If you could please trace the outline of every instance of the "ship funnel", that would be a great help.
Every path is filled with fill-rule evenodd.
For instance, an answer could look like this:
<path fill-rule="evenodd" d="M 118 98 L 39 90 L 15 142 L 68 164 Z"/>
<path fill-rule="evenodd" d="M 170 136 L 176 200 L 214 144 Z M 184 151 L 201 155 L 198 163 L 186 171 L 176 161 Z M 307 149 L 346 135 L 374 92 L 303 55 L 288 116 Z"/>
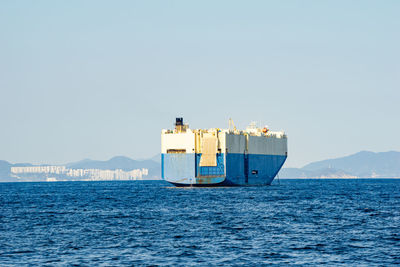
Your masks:
<path fill-rule="evenodd" d="M 183 124 L 183 118 L 182 117 L 178 117 L 177 119 L 176 117 L 176 121 L 175 126 L 182 126 Z"/>
<path fill-rule="evenodd" d="M 183 118 L 181 117 L 177 117 L 176 120 L 175 124 L 175 128 L 176 132 L 186 132 L 186 130 L 188 126 L 189 125 L 184 125 L 183 120 Z"/>

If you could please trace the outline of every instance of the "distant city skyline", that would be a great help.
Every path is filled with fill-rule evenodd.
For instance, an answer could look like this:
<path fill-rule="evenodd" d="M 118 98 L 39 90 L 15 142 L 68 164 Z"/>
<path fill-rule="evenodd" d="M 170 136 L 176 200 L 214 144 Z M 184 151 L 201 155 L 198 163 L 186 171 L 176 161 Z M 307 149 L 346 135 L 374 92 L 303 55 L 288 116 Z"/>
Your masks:
<path fill-rule="evenodd" d="M 310 162 L 349 155 L 362 150 L 381 152 L 393 150 L 400 151 L 400 126 L 398 122 L 400 91 L 400 17 L 400 1 L 300 1 L 296 2 L 282 1 L 217 1 L 188 2 L 184 1 L 70 1 L 66 2 L 44 1 L 2 1 L 0 11 L 0 159 L 15 163 L 20 162 L 62 164 L 87 158 L 105 160 L 121 154 L 135 159 L 148 158 L 160 153 L 160 136 L 162 128 L 172 128 L 175 117 L 181 117 L 193 128 L 228 128 L 228 119 L 232 118 L 238 128 L 244 128 L 252 121 L 257 121 L 277 131 L 283 130 L 288 134 L 289 156 L 284 167 L 300 167 Z"/>
<path fill-rule="evenodd" d="M 20 166 L 18 167 L 11 167 L 10 171 L 14 178 L 23 180 L 25 178 L 30 178 L 35 181 L 36 176 L 43 177 L 44 175 L 47 176 L 47 181 L 61 181 L 66 178 L 76 178 L 84 180 L 133 180 L 141 179 L 149 174 L 148 169 L 143 168 L 141 169 L 136 169 L 129 171 L 124 171 L 120 169 L 112 170 L 106 170 L 93 168 L 87 169 L 71 169 L 64 166 Z"/>

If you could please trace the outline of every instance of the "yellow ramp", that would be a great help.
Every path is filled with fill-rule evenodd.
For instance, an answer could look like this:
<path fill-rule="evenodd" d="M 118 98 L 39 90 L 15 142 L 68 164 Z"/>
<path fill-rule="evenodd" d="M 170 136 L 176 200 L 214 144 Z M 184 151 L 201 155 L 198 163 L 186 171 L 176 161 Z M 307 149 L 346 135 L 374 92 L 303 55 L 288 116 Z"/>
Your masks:
<path fill-rule="evenodd" d="M 206 136 L 202 138 L 202 154 L 199 165 L 200 167 L 211 166 L 217 166 L 217 155 L 216 157 L 217 151 L 218 141 L 216 136 Z"/>

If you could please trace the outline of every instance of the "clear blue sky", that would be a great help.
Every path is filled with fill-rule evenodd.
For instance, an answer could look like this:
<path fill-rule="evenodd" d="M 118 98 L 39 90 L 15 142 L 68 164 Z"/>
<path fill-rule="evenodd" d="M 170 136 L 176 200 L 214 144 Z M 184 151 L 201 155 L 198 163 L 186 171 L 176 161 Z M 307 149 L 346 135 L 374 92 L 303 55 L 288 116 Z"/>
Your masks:
<path fill-rule="evenodd" d="M 88 158 L 104 160 L 116 155 L 124 155 L 134 158 L 150 157 L 160 152 L 160 132 L 162 128 L 170 128 L 176 116 L 182 116 L 193 128 L 226 127 L 230 116 L 238 126 L 243 128 L 253 119 L 269 125 L 272 130 L 285 130 L 289 138 L 289 157 L 285 167 L 299 167 L 311 161 L 342 156 L 364 150 L 380 151 L 400 150 L 400 1 L 42 1 L 10 1 L 0 2 L 0 158 L 11 162 L 60 163 Z"/>

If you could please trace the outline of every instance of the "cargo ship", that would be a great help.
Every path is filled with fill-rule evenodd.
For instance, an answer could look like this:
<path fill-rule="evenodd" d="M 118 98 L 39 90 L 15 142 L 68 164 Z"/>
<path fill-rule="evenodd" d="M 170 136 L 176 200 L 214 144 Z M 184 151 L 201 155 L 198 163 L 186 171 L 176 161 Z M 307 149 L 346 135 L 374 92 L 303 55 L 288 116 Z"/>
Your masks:
<path fill-rule="evenodd" d="M 266 127 L 257 127 L 255 123 L 251 123 L 245 130 L 238 130 L 230 119 L 229 129 L 190 129 L 188 125 L 183 123 L 183 118 L 176 118 L 175 129 L 163 129 L 161 135 L 161 174 L 163 179 L 176 186 L 234 186 L 257 185 L 270 185 L 273 180 L 283 165 L 287 157 L 287 135 L 283 132 L 272 132 Z"/>

